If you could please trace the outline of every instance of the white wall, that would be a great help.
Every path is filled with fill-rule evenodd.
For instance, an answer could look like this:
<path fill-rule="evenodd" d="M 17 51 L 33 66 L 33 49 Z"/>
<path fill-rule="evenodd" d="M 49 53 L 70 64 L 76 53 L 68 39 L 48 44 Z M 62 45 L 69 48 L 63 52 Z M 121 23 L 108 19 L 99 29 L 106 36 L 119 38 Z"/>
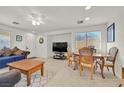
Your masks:
<path fill-rule="evenodd" d="M 30 57 L 35 56 L 35 36 L 33 33 L 31 37 L 31 33 L 30 32 L 30 36 L 28 32 L 25 32 L 21 30 L 17 29 L 2 25 L 0 25 L 0 31 L 5 31 L 10 32 L 10 36 L 11 48 L 15 47 L 16 45 L 19 49 L 26 50 L 26 46 L 30 45 L 32 47 L 34 47 L 30 49 L 30 47 L 29 48 L 28 50 L 32 53 L 28 56 Z M 16 35 L 21 35 L 22 37 L 22 41 L 21 42 L 17 41 L 16 40 Z M 29 38 L 27 42 L 27 37 L 31 38 L 30 39 Z M 33 45 L 30 44 L 31 42 L 32 44 Z"/>
<path fill-rule="evenodd" d="M 71 42 L 70 47 L 71 45 L 72 51 L 73 51 L 77 50 L 75 48 L 75 33 L 78 32 L 94 31 L 101 31 L 102 36 L 101 37 L 101 43 L 102 41 L 101 45 L 101 49 L 103 49 L 100 51 L 106 53 L 107 51 L 107 39 L 106 35 L 107 37 L 107 30 L 106 32 L 107 25 L 105 24 L 101 24 L 103 25 L 91 26 L 85 27 L 75 28 L 65 29 L 53 31 L 47 33 L 43 33 L 43 34 L 37 36 L 37 38 L 41 36 L 43 36 L 46 40 L 44 41 L 47 41 L 43 43 L 45 44 L 39 45 L 38 43 L 36 44 L 37 48 L 39 51 L 37 51 L 38 56 L 45 57 L 47 58 L 51 56 L 51 47 L 50 49 L 51 44 L 50 42 L 54 41 L 51 39 L 53 35 L 54 36 L 56 37 L 53 39 L 59 38 L 56 40 L 58 40 L 65 37 L 66 36 L 62 37 L 60 37 L 64 34 L 68 34 L 69 33 L 72 35 L 67 37 L 69 42 Z"/>
<path fill-rule="evenodd" d="M 35 57 L 36 55 L 36 35 L 35 35 L 31 33 L 27 33 L 23 36 L 25 36 L 25 47 L 28 49 L 25 49 L 31 52 L 29 56 L 30 57 Z"/>
<path fill-rule="evenodd" d="M 26 49 L 25 43 L 26 45 L 25 41 L 25 37 L 26 39 L 25 34 L 26 33 L 19 31 L 12 31 L 11 34 L 11 46 L 12 48 L 16 46 L 21 49 L 24 50 Z M 21 35 L 23 37 L 21 42 L 16 41 L 16 35 Z"/>
<path fill-rule="evenodd" d="M 48 44 L 47 39 L 47 34 L 40 34 L 42 35 L 37 35 L 36 42 L 36 56 L 38 57 L 47 58 L 47 42 Z M 45 41 L 41 44 L 39 43 L 39 39 L 41 36 L 44 40 Z"/>
<path fill-rule="evenodd" d="M 107 44 L 107 48 L 108 50 L 112 47 L 114 46 L 118 48 L 119 49 L 119 53 L 118 53 L 116 62 L 115 67 L 115 71 L 117 76 L 121 78 L 121 67 L 124 67 L 124 41 L 123 43 L 124 37 L 124 17 L 123 19 L 124 15 L 122 13 L 121 15 L 114 17 L 111 18 L 108 23 L 108 26 L 114 22 L 115 22 L 115 42 L 111 43 L 109 43 Z"/>

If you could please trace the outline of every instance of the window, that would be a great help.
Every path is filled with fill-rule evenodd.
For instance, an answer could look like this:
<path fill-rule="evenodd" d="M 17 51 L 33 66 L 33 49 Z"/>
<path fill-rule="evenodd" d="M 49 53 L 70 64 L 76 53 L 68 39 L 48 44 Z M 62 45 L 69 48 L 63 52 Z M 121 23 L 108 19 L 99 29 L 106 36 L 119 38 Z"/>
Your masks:
<path fill-rule="evenodd" d="M 93 32 L 82 32 L 76 33 L 76 49 L 79 49 L 83 47 L 94 47 L 97 51 L 101 49 L 101 32 L 97 31 Z"/>
<path fill-rule="evenodd" d="M 76 33 L 76 49 L 79 49 L 83 47 L 86 47 L 86 32 L 82 32 L 80 33 Z"/>
<path fill-rule="evenodd" d="M 7 32 L 0 31 L 0 49 L 4 48 L 5 47 L 10 48 L 10 34 L 11 33 Z"/>
<path fill-rule="evenodd" d="M 107 41 L 110 42 L 114 42 L 115 40 L 115 23 L 114 23 L 108 27 L 107 30 Z"/>

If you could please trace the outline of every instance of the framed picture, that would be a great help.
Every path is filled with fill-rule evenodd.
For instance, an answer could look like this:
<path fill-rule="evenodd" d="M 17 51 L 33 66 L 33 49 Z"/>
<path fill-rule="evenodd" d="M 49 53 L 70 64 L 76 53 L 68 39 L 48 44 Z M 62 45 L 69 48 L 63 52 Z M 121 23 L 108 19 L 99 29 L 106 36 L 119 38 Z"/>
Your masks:
<path fill-rule="evenodd" d="M 16 41 L 22 41 L 22 36 L 20 35 L 16 35 Z"/>
<path fill-rule="evenodd" d="M 107 42 L 114 42 L 115 40 L 115 23 L 114 23 L 108 27 L 107 30 Z"/>

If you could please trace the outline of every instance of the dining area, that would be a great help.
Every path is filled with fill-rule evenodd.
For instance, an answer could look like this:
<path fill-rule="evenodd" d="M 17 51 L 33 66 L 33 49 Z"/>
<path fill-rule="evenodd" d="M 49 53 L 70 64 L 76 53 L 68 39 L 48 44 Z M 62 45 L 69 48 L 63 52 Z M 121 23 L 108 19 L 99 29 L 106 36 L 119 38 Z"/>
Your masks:
<path fill-rule="evenodd" d="M 115 71 L 115 65 L 116 59 L 118 52 L 119 51 L 117 47 L 112 47 L 110 48 L 108 53 L 98 53 L 97 54 L 96 49 L 94 53 L 94 49 L 90 47 L 83 47 L 79 49 L 77 50 L 79 51 L 74 52 L 70 51 L 72 50 L 68 48 L 67 51 L 67 62 L 69 67 L 73 67 L 72 68 L 74 71 L 77 70 L 79 71 L 79 74 L 82 78 L 83 76 L 83 72 L 85 69 L 83 68 L 87 68 L 89 69 L 88 72 L 90 80 L 93 80 L 94 79 L 93 76 L 94 75 L 96 70 L 99 68 L 100 70 L 99 69 L 102 78 L 104 79 L 106 78 L 104 74 L 104 71 L 105 67 L 108 71 L 112 70 L 113 76 L 116 76 Z"/>

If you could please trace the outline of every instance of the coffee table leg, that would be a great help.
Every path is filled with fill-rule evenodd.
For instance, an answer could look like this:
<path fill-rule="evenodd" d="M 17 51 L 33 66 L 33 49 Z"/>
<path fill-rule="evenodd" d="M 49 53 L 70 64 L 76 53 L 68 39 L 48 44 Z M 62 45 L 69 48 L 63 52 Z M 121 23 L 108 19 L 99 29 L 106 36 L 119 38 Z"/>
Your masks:
<path fill-rule="evenodd" d="M 42 64 L 41 67 L 41 76 L 43 76 L 44 72 L 44 64 Z"/>
<path fill-rule="evenodd" d="M 9 70 L 12 70 L 12 68 L 13 67 L 9 66 Z"/>
<path fill-rule="evenodd" d="M 29 73 L 27 73 L 27 85 L 28 87 L 31 83 L 31 74 Z"/>

